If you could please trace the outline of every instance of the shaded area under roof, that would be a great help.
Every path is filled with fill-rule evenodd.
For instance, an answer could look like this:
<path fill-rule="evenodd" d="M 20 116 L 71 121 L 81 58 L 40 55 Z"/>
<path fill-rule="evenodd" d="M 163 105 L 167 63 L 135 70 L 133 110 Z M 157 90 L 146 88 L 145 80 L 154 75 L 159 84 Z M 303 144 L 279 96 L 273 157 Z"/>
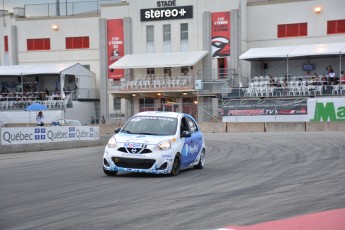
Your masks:
<path fill-rule="evenodd" d="M 294 58 L 310 56 L 318 56 L 339 55 L 345 53 L 345 43 L 327 43 L 325 44 L 313 44 L 309 45 L 289 46 L 274 47 L 258 48 L 254 48 L 250 49 L 241 55 L 238 59 L 245 60 L 260 60 L 275 59 Z"/>
<path fill-rule="evenodd" d="M 152 53 L 130 54 L 126 55 L 121 58 L 116 62 L 109 66 L 110 69 L 124 69 L 147 68 L 157 68 L 170 67 L 193 66 L 198 62 L 204 57 L 208 54 L 208 51 L 190 51 L 188 52 L 178 52 L 156 53 Z"/>

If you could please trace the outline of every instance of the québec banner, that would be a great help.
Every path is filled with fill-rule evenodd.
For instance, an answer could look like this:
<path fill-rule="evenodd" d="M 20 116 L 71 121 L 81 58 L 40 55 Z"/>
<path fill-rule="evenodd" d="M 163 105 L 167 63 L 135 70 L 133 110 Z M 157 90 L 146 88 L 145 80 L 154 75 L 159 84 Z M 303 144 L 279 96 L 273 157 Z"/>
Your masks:
<path fill-rule="evenodd" d="M 99 140 L 99 127 L 93 126 L 50 126 L 44 127 L 40 126 L 38 127 L 17 127 L 1 128 L 1 145 L 31 144 L 44 143 L 48 143 L 76 141 Z"/>

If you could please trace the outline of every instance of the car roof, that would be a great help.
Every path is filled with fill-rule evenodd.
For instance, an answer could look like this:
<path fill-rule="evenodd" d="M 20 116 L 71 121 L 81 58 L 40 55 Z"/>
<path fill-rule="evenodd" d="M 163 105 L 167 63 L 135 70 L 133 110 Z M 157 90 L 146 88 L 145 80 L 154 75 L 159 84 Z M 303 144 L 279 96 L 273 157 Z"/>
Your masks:
<path fill-rule="evenodd" d="M 180 116 L 184 115 L 184 113 L 174 112 L 158 111 L 146 111 L 144 112 L 140 112 L 134 115 L 135 116 L 156 116 L 169 117 L 178 118 L 176 117 Z"/>

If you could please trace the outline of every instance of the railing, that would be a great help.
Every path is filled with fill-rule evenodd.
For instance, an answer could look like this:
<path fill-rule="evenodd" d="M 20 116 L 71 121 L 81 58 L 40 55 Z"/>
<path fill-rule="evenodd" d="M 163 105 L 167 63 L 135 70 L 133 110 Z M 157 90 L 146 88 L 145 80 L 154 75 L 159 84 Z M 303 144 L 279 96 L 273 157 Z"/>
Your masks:
<path fill-rule="evenodd" d="M 23 110 L 34 102 L 39 103 L 46 106 L 49 110 L 63 110 L 65 107 L 65 100 L 50 100 L 38 101 L 40 100 L 32 101 L 23 101 L 17 100 L 19 101 L 0 101 L 0 111 L 7 110 Z"/>
<path fill-rule="evenodd" d="M 73 96 L 72 100 L 92 100 L 99 99 L 99 90 L 97 89 L 82 88 L 78 88 Z"/>
<path fill-rule="evenodd" d="M 25 4 L 24 7 L 26 17 L 44 17 L 67 16 L 71 16 L 87 14 L 93 13 L 100 14 L 100 4 L 113 3 L 119 2 L 115 0 L 82 1 L 76 2 L 69 2 L 66 0 L 61 0 L 59 4 L 55 3 L 31 4 Z"/>
<path fill-rule="evenodd" d="M 194 89 L 194 81 L 193 77 L 189 75 L 185 76 L 162 76 L 156 75 L 152 76 L 148 75 L 143 75 L 138 78 L 134 79 L 134 80 L 130 78 L 126 79 L 121 79 L 121 81 L 109 81 L 109 86 L 108 90 L 112 92 L 117 91 L 141 91 L 146 90 L 171 89 Z"/>
<path fill-rule="evenodd" d="M 201 106 L 197 104 L 191 103 L 175 103 L 176 107 L 172 110 L 170 109 L 173 107 L 166 107 L 162 104 L 160 108 L 155 108 L 155 110 L 164 111 L 170 111 L 181 112 L 192 115 L 197 121 L 202 122 L 221 122 L 222 118 L 222 104 L 212 105 L 211 101 L 208 102 L 204 102 L 205 106 Z M 108 117 L 112 124 L 113 123 L 124 124 L 129 118 L 133 116 L 136 110 L 135 109 L 136 105 L 132 105 L 123 110 L 119 110 L 110 112 Z M 154 110 L 153 108 L 152 106 L 146 107 L 144 105 L 140 105 L 139 111 L 150 111 Z"/>
<path fill-rule="evenodd" d="M 270 84 L 267 80 L 257 81 L 253 81 L 249 83 L 248 87 L 234 88 L 232 87 L 223 89 L 222 94 L 222 98 L 234 98 L 263 97 L 267 98 L 272 97 L 317 97 L 328 96 L 345 95 L 345 84 L 336 84 L 332 85 L 327 83 L 327 81 L 299 80 L 294 79 L 287 82 L 281 82 L 278 84 Z"/>

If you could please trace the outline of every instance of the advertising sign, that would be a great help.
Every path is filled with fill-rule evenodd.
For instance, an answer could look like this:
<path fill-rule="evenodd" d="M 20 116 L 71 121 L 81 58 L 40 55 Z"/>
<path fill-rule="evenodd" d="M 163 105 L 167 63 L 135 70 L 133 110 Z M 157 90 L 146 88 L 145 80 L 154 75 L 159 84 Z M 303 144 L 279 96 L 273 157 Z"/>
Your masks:
<path fill-rule="evenodd" d="M 296 115 L 307 114 L 307 99 L 301 98 L 303 99 L 286 99 L 282 100 L 274 99 L 267 99 L 245 100 L 235 100 L 229 101 L 223 105 L 223 116 L 250 116 L 273 115 Z"/>
<path fill-rule="evenodd" d="M 124 56 L 124 40 L 123 23 L 123 19 L 110 19 L 112 20 L 107 20 L 107 35 L 108 47 L 107 45 L 108 51 L 108 66 L 109 66 L 114 63 L 118 60 L 123 56 Z M 123 77 L 124 77 L 124 70 L 122 69 L 108 69 L 108 78 L 113 79 L 119 79 Z"/>
<path fill-rule="evenodd" d="M 212 20 L 211 18 L 212 24 L 211 28 L 212 38 L 212 57 L 217 58 L 230 56 L 230 12 L 214 12 L 216 13 L 212 13 Z"/>
<path fill-rule="evenodd" d="M 331 97 L 329 98 L 304 98 L 272 99 L 263 99 L 241 100 L 228 100 L 223 103 L 223 122 L 314 122 L 341 121 L 345 122 L 345 98 L 339 97 Z"/>
<path fill-rule="evenodd" d="M 345 98 L 325 98 L 321 99 L 317 99 L 313 105 L 314 105 L 313 114 L 311 112 L 310 117 L 310 121 L 345 121 Z"/>
<path fill-rule="evenodd" d="M 89 140 L 99 140 L 99 127 L 91 126 L 50 126 L 44 127 L 38 126 L 40 127 L 25 127 L 1 128 L 1 145 L 29 144 L 44 143 L 51 143 L 68 141 Z"/>
<path fill-rule="evenodd" d="M 193 18 L 193 6 L 191 5 L 189 6 L 175 7 L 157 8 L 141 9 L 140 12 L 141 21 L 154 21 L 163 20 L 182 19 L 186 19 Z"/>

